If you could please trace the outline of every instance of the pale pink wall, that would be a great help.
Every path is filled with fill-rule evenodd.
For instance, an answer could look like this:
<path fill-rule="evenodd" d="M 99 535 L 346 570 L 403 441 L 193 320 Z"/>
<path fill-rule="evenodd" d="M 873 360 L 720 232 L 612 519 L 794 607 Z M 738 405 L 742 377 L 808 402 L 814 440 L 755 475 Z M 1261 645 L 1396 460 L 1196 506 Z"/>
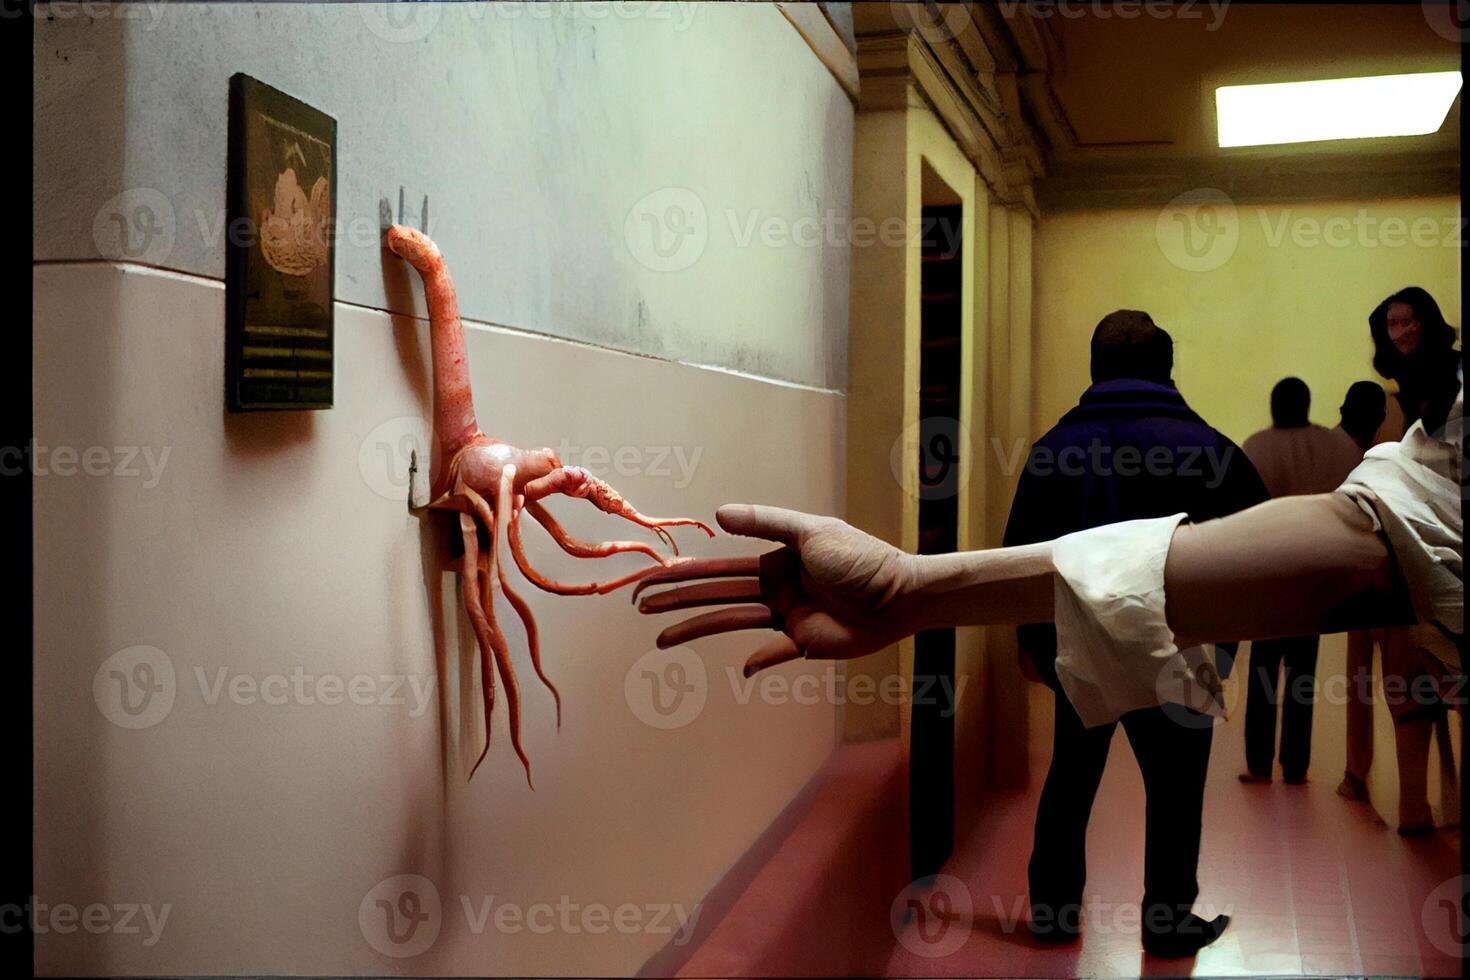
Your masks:
<path fill-rule="evenodd" d="M 477 725 L 472 658 L 451 575 L 441 572 L 444 525 L 409 515 L 402 497 L 403 453 L 425 412 L 426 327 L 422 322 L 339 304 L 336 405 L 330 412 L 227 417 L 220 406 L 224 287 L 214 280 L 92 262 L 36 268 L 37 442 L 47 447 L 105 447 L 110 469 L 67 475 L 64 455 L 36 484 L 36 887 L 42 902 L 168 908 L 160 935 L 46 931 L 37 955 L 43 973 L 596 974 L 631 972 L 671 938 L 669 932 L 809 779 L 835 743 L 836 707 L 743 692 L 738 672 L 750 636 L 708 641 L 679 655 L 692 691 L 666 730 L 648 700 L 645 668 L 662 677 L 670 662 L 651 653 L 656 621 L 635 614 L 625 595 L 562 599 L 524 588 L 540 622 L 547 669 L 562 691 L 566 723 L 556 732 L 551 698 L 533 677 L 514 619 L 504 612 L 524 695 L 524 734 L 537 782 L 531 793 L 508 743 L 503 700 L 488 760 L 468 785 L 461 774 Z M 842 396 L 505 331 L 471 328 L 468 343 L 483 426 L 520 443 L 619 448 L 639 472 L 608 476 L 647 512 L 709 515 L 726 499 L 757 499 L 823 512 L 841 511 Z M 404 873 L 426 876 L 441 898 L 439 938 L 418 956 L 380 955 L 382 881 Z M 366 676 L 363 703 L 324 704 L 269 679 Z M 122 711 L 112 669 L 122 670 L 135 705 L 145 703 L 135 668 L 146 655 L 173 685 L 136 718 Z M 631 530 L 578 501 L 552 503 L 574 534 L 597 538 Z M 565 559 L 534 529 L 527 537 L 535 561 L 570 578 L 594 578 L 592 564 Z M 548 933 L 493 916 L 504 903 L 556 917 Z M 682 538 L 701 555 L 750 552 L 749 542 Z M 630 903 L 641 910 L 625 933 L 596 917 Z M 696 462 L 686 478 L 662 453 Z M 478 935 L 471 926 L 489 902 L 491 917 Z"/>

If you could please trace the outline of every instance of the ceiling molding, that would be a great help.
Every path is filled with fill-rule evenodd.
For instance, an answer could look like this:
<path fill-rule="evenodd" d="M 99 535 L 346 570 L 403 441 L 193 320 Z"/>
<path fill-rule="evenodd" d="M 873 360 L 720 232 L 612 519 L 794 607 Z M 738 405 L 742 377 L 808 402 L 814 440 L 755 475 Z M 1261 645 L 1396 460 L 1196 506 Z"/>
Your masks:
<path fill-rule="evenodd" d="M 1051 139 L 1029 120 L 1035 113 L 1028 104 L 1031 98 L 1024 90 L 1032 85 L 1021 72 L 1012 42 L 996 34 L 996 26 L 972 5 L 947 4 L 948 12 L 942 16 L 922 4 L 905 5 L 900 16 L 888 9 L 877 15 L 871 8 L 889 7 L 875 4 L 855 7 L 858 44 L 857 66 L 862 82 L 859 111 L 873 111 L 922 106 L 932 111 L 1001 203 L 1037 212 L 1031 183 L 1046 171 L 1046 151 Z M 947 24 L 941 16 L 954 18 Z"/>
<path fill-rule="evenodd" d="M 1256 157 L 1198 160 L 1137 160 L 1106 165 L 1060 166 L 1035 185 L 1038 202 L 1044 210 L 1062 210 L 1159 207 L 1186 192 L 1209 188 L 1224 192 L 1236 203 L 1277 203 L 1415 196 L 1456 196 L 1460 188 L 1460 153 L 1446 149 L 1407 158 L 1401 154 L 1353 155 L 1349 163 L 1344 156 Z"/>
<path fill-rule="evenodd" d="M 820 3 L 778 2 L 777 7 L 841 86 L 856 106 L 859 100 L 859 73 L 856 59 L 846 40 L 838 31 Z"/>

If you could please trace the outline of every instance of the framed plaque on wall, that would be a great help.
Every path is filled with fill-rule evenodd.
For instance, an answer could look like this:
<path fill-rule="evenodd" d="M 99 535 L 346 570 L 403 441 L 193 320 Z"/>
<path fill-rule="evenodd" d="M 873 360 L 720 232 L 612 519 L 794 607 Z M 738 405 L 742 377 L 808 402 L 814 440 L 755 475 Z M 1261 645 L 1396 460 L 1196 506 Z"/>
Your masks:
<path fill-rule="evenodd" d="M 229 411 L 326 409 L 332 407 L 334 387 L 334 237 L 337 176 L 336 119 L 256 79 L 240 73 L 231 77 L 227 179 L 226 270 L 226 400 Z"/>

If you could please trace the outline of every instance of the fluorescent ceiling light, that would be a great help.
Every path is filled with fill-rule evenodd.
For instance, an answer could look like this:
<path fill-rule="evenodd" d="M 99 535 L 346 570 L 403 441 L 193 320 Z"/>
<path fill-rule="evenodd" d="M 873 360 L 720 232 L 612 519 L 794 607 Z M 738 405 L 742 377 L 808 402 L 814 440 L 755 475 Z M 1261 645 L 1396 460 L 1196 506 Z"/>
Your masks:
<path fill-rule="evenodd" d="M 1463 84 L 1459 71 L 1434 72 L 1268 84 L 1225 86 L 1216 89 L 1218 146 L 1228 147 L 1376 137 L 1420 135 L 1438 131 Z"/>

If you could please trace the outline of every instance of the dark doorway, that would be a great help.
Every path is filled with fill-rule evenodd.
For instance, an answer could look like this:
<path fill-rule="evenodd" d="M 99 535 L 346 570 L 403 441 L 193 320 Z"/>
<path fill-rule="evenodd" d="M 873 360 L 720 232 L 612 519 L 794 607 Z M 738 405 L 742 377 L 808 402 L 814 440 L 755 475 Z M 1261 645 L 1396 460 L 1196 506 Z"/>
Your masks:
<path fill-rule="evenodd" d="M 955 551 L 958 541 L 961 434 L 963 236 L 963 206 L 958 204 L 923 207 L 921 310 L 919 481 L 919 552 L 923 555 Z M 955 629 L 921 631 L 915 638 L 909 760 L 910 836 L 911 872 L 915 881 L 936 874 L 952 852 L 954 839 L 955 639 Z"/>

